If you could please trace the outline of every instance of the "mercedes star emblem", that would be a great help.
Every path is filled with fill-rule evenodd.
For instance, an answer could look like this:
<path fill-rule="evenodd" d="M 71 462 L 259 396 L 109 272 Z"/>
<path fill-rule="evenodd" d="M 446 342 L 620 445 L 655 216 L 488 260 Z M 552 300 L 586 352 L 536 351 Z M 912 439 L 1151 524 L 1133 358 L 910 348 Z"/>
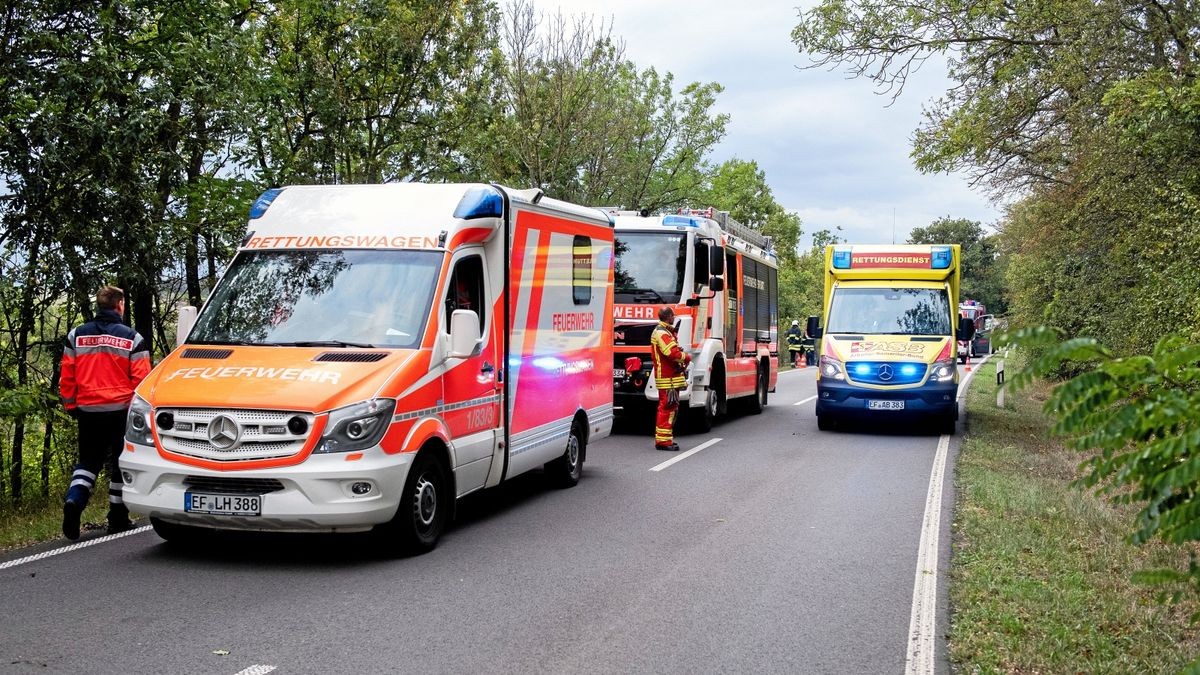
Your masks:
<path fill-rule="evenodd" d="M 894 374 L 892 366 L 884 364 L 879 367 L 878 374 L 878 378 L 882 381 L 889 381 L 893 378 Z"/>
<path fill-rule="evenodd" d="M 235 445 L 239 439 L 240 435 L 240 429 L 236 421 L 227 415 L 220 415 L 212 420 L 208 427 L 207 435 L 210 442 L 214 447 L 223 450 L 228 449 Z"/>

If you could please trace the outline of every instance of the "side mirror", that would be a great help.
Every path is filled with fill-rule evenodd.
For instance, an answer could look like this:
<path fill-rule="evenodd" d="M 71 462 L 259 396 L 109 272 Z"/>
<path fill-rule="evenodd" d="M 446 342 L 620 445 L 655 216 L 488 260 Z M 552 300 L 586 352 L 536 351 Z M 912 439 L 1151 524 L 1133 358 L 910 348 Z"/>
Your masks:
<path fill-rule="evenodd" d="M 179 308 L 178 313 L 176 341 L 176 347 L 182 345 L 196 322 L 198 311 L 196 307 L 192 306 L 184 306 Z"/>
<path fill-rule="evenodd" d="M 957 339 L 963 341 L 969 340 L 973 339 L 975 332 L 975 327 L 974 320 L 966 317 L 961 317 L 959 322 Z"/>
<path fill-rule="evenodd" d="M 822 337 L 823 331 L 820 325 L 820 319 L 816 316 L 810 316 L 807 318 L 806 331 L 811 339 L 817 339 Z"/>
<path fill-rule="evenodd" d="M 715 276 L 723 275 L 724 271 L 725 252 L 723 247 L 714 245 L 709 247 L 709 274 Z"/>
<path fill-rule="evenodd" d="M 452 315 L 450 329 L 450 358 L 467 358 L 474 355 L 478 348 L 481 338 L 478 313 L 471 310 L 455 310 Z"/>
<path fill-rule="evenodd" d="M 710 277 L 709 265 L 710 261 L 709 254 L 709 245 L 701 240 L 697 240 L 694 244 L 693 250 L 694 268 L 694 272 L 693 279 L 696 284 L 703 284 Z"/>
<path fill-rule="evenodd" d="M 723 279 L 720 277 L 714 276 L 709 279 L 708 284 L 711 292 L 715 293 L 718 292 L 723 291 L 725 287 Z"/>

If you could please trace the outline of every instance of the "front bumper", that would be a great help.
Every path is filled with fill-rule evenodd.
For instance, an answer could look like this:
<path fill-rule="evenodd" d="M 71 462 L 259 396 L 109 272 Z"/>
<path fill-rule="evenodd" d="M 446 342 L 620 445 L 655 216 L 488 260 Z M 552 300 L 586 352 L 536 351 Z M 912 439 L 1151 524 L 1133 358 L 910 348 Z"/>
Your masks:
<path fill-rule="evenodd" d="M 120 469 L 133 479 L 122 487 L 124 501 L 131 511 L 175 523 L 221 529 L 258 531 L 343 532 L 363 531 L 392 519 L 397 511 L 402 491 L 414 453 L 387 455 L 377 448 L 364 452 L 361 459 L 347 462 L 345 453 L 313 455 L 300 464 L 278 469 L 217 471 L 179 464 L 165 459 L 151 446 L 135 445 L 133 453 L 127 450 L 120 456 Z M 192 513 L 184 510 L 185 493 L 194 489 L 184 484 L 188 478 L 206 480 L 275 479 L 283 488 L 263 494 L 261 516 L 233 516 Z M 371 482 L 374 487 L 367 495 L 357 496 L 350 491 L 350 484 L 359 481 Z"/>
<path fill-rule="evenodd" d="M 817 386 L 816 414 L 863 415 L 867 414 L 889 416 L 954 415 L 957 420 L 957 382 L 938 383 L 928 383 L 919 387 L 888 389 L 870 389 L 850 384 L 820 379 Z M 904 401 L 904 410 L 884 410 L 868 409 L 868 400 Z"/>

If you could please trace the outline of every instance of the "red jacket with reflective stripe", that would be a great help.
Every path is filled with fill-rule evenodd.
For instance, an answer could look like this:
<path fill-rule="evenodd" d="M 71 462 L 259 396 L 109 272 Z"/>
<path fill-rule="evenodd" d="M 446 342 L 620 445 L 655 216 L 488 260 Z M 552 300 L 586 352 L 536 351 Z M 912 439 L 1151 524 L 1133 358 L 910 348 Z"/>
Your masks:
<path fill-rule="evenodd" d="M 126 409 L 129 405 L 136 387 L 149 372 L 151 367 L 148 346 L 139 334 L 121 321 L 121 317 L 113 310 L 101 310 L 95 319 L 80 326 L 70 332 L 65 340 L 60 379 L 60 394 L 66 408 L 90 412 L 116 411 Z"/>

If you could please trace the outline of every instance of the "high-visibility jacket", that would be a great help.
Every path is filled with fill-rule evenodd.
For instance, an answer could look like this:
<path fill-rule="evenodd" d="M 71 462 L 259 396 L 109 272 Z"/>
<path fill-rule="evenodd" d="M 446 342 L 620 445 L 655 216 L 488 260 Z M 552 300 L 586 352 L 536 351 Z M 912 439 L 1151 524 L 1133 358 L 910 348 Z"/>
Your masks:
<path fill-rule="evenodd" d="M 655 372 L 655 385 L 660 390 L 686 388 L 686 377 L 684 373 L 686 367 L 690 362 L 690 356 L 682 350 L 677 341 L 672 327 L 665 323 L 660 321 L 651 334 L 651 350 Z"/>
<path fill-rule="evenodd" d="M 787 331 L 786 336 L 787 345 L 790 351 L 800 351 L 803 347 L 803 335 L 798 327 L 792 327 Z"/>
<path fill-rule="evenodd" d="M 119 411 L 129 407 L 136 386 L 144 379 L 151 369 L 148 345 L 136 331 L 123 323 L 120 316 L 114 310 L 101 310 L 93 321 L 88 322 L 70 331 L 65 341 L 60 380 L 60 394 L 66 408 L 89 412 Z"/>

